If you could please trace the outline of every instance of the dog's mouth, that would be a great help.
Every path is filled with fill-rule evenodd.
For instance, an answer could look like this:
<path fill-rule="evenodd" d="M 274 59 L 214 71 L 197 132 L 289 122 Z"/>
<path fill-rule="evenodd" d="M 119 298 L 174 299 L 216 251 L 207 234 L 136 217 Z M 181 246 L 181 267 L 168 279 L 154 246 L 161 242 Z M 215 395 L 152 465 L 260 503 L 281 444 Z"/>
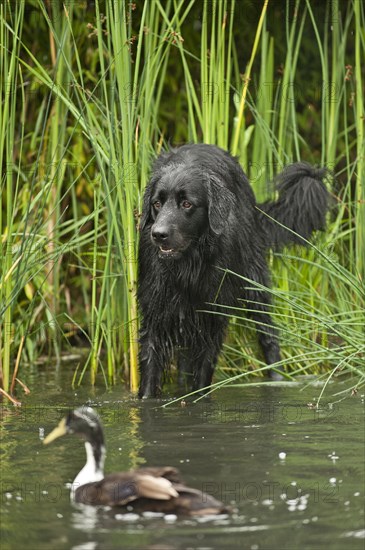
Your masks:
<path fill-rule="evenodd" d="M 173 251 L 175 250 L 166 246 L 160 245 L 159 248 L 160 252 L 168 254 L 171 253 L 175 252 Z"/>
<path fill-rule="evenodd" d="M 158 246 L 157 244 L 158 251 L 158 255 L 160 259 L 169 260 L 177 260 L 181 258 L 189 246 L 184 246 L 182 245 L 173 247 L 172 249 L 171 245 L 163 245 L 159 244 Z"/>
<path fill-rule="evenodd" d="M 167 258 L 165 259 L 171 258 L 175 258 L 179 256 L 180 256 L 180 251 L 163 245 L 161 245 L 157 248 L 159 248 L 159 254 L 160 258 Z"/>
<path fill-rule="evenodd" d="M 171 260 L 176 260 L 180 259 L 185 252 L 189 247 L 192 241 L 188 240 L 178 242 L 174 241 L 166 242 L 162 243 L 152 239 L 152 241 L 157 250 L 158 256 L 161 259 L 168 260 L 173 259 Z"/>

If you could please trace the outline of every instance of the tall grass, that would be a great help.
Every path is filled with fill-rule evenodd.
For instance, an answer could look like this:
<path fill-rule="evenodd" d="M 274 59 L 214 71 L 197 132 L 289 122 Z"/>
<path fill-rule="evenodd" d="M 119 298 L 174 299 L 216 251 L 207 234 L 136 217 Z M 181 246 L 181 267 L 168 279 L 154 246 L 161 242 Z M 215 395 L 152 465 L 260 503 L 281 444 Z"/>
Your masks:
<path fill-rule="evenodd" d="M 16 130 L 15 126 L 16 122 L 17 105 L 14 99 L 19 80 L 22 85 L 22 74 L 19 70 L 17 59 L 20 48 L 20 42 L 24 13 L 24 7 L 21 3 L 12 15 L 12 22 L 14 29 L 14 34 L 10 33 L 6 26 L 1 24 L 0 39 L 2 45 L 0 55 L 0 85 L 2 101 L 2 119 L 0 133 L 0 166 L 5 168 L 5 177 L 1 184 L 1 195 L 5 199 L 0 210 L 0 226 L 6 228 L 2 238 L 2 248 L 0 298 L 0 303 L 5 304 L 1 316 L 3 321 L 0 325 L 1 363 L 2 386 L 7 392 L 9 388 L 11 367 L 11 350 L 13 337 L 12 330 L 12 309 L 10 305 L 15 271 L 19 262 L 19 257 L 14 261 L 13 256 L 15 216 L 14 205 L 18 197 L 19 181 L 19 172 L 14 184 L 13 171 L 13 153 Z M 0 5 L 0 14 L 2 22 L 8 17 L 8 7 L 5 3 Z"/>
<path fill-rule="evenodd" d="M 136 390 L 138 381 L 137 360 L 137 344 L 136 271 L 137 221 L 136 212 L 140 204 L 141 190 L 146 182 L 152 149 L 151 144 L 158 139 L 157 115 L 166 64 L 170 41 L 161 39 L 166 33 L 166 24 L 159 21 L 156 4 L 144 3 L 138 36 L 132 36 L 132 4 L 108 2 L 105 6 L 105 18 L 101 15 L 99 4 L 96 3 L 96 24 L 91 30 L 96 43 L 94 63 L 99 64 L 100 72 L 94 80 L 92 91 L 84 83 L 84 70 L 75 38 L 72 33 L 72 20 L 68 11 L 63 18 L 67 23 L 63 36 L 55 41 L 59 57 L 67 63 L 67 76 L 57 101 L 61 101 L 72 112 L 71 133 L 75 135 L 79 127 L 89 143 L 88 148 L 93 157 L 94 168 L 98 175 L 94 184 L 94 205 L 92 219 L 94 225 L 92 255 L 91 305 L 88 323 L 91 353 L 81 373 L 80 381 L 86 368 L 90 363 L 91 383 L 95 383 L 99 368 L 103 369 L 102 350 L 106 350 L 107 373 L 103 372 L 106 381 L 113 382 L 119 365 L 123 361 L 130 374 L 130 389 Z M 70 63 L 63 44 L 69 35 L 74 63 Z M 40 64 L 33 58 L 35 66 L 32 70 L 34 78 L 42 78 Z M 52 79 L 42 79 L 51 91 L 58 84 Z M 44 12 L 53 37 L 55 31 L 51 20 Z M 72 86 L 73 95 L 67 86 L 69 82 Z M 106 233 L 101 242 L 104 228 Z"/>
<path fill-rule="evenodd" d="M 355 77 L 356 87 L 355 92 L 356 96 L 356 117 L 357 139 L 357 168 L 356 187 L 357 219 L 358 223 L 356 227 L 356 267 L 360 276 L 364 276 L 365 266 L 365 144 L 364 123 L 365 117 L 364 90 L 365 78 L 363 72 L 365 57 L 365 26 L 364 5 L 359 2 L 354 2 L 355 30 Z"/>
<path fill-rule="evenodd" d="M 0 61 L 3 116 L 0 131 L 0 155 L 4 173 L 1 183 L 2 254 L 0 280 L 0 356 L 3 388 L 8 391 L 18 354 L 21 358 L 18 375 L 21 379 L 25 362 L 33 362 L 42 352 L 59 359 L 71 336 L 82 337 L 88 344 L 88 356 L 73 378 L 77 385 L 88 375 L 92 385 L 102 379 L 107 385 L 123 377 L 135 392 L 138 382 L 137 348 L 138 316 L 136 300 L 138 225 L 143 190 L 148 179 L 151 160 L 174 136 L 168 133 L 166 121 L 174 110 L 182 116 L 185 141 L 214 143 L 236 153 L 249 176 L 259 201 L 268 197 L 267 183 L 286 163 L 302 158 L 331 167 L 337 179 L 332 192 L 338 206 L 329 223 L 329 231 L 310 249 L 282 255 L 272 255 L 274 312 L 283 335 L 283 360 L 289 372 L 322 372 L 319 364 L 335 372 L 346 365 L 346 371 L 356 373 L 359 380 L 363 351 L 360 342 L 362 331 L 364 256 L 364 118 L 365 15 L 361 2 L 328 1 L 325 20 L 319 20 L 311 0 L 282 3 L 285 29 L 279 36 L 272 32 L 271 19 L 278 3 L 265 2 L 251 20 L 256 26 L 251 42 L 243 39 L 242 5 L 234 0 L 173 0 L 138 3 L 95 1 L 95 13 L 83 12 L 82 3 L 46 3 L 34 0 L 29 4 L 4 2 L 1 7 Z M 247 362 L 258 371 L 263 368 L 248 332 L 241 329 L 244 311 L 235 311 L 221 372 L 225 381 Z M 320 102 L 303 83 L 301 69 L 308 59 L 306 33 L 312 33 L 311 54 L 316 61 L 316 90 Z M 33 28 L 39 27 L 48 39 L 49 58 L 45 64 L 41 47 L 25 31 L 25 20 Z M 175 104 L 168 91 L 174 88 L 180 101 Z M 188 34 L 194 38 L 192 50 L 186 46 Z"/>

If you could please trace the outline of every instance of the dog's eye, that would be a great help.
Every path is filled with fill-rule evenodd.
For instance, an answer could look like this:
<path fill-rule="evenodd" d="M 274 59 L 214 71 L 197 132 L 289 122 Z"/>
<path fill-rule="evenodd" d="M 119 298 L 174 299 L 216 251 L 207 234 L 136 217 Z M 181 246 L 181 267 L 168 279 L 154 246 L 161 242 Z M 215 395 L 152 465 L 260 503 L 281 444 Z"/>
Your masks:
<path fill-rule="evenodd" d="M 183 200 L 181 204 L 181 205 L 184 209 L 188 209 L 192 207 L 192 205 L 189 201 L 185 200 Z"/>
<path fill-rule="evenodd" d="M 161 202 L 159 201 L 155 201 L 153 204 L 153 206 L 155 209 L 159 209 L 161 206 Z"/>

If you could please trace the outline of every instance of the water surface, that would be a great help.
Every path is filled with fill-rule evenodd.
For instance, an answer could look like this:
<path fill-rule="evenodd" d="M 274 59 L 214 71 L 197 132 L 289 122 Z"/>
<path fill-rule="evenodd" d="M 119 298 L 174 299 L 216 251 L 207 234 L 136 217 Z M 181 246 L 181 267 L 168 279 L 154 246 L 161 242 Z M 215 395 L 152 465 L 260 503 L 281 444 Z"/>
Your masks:
<path fill-rule="evenodd" d="M 332 385 L 319 411 L 308 407 L 320 393 L 320 387 L 296 384 L 224 389 L 198 403 L 176 404 L 163 408 L 167 400 L 141 402 L 132 398 L 121 386 L 109 390 L 84 388 L 72 390 L 69 383 L 71 372 L 58 378 L 51 369 L 29 375 L 30 395 L 22 398 L 22 408 L 3 405 L 1 424 L 1 550 L 26 548 L 43 550 L 149 549 L 153 550 L 290 549 L 363 549 L 365 544 L 364 507 L 364 455 L 365 451 L 364 396 L 360 393 L 331 406 L 329 395 L 346 387 Z M 196 519 L 126 516 L 114 511 L 89 508 L 81 510 L 70 504 L 68 486 L 84 463 L 84 447 L 76 437 L 65 437 L 46 447 L 42 445 L 43 434 L 47 434 L 70 407 L 79 406 L 87 402 L 97 409 L 104 423 L 107 443 L 106 471 L 111 472 L 143 465 L 171 465 L 179 468 L 187 484 L 209 492 L 226 503 L 231 503 L 237 510 L 230 516 Z"/>

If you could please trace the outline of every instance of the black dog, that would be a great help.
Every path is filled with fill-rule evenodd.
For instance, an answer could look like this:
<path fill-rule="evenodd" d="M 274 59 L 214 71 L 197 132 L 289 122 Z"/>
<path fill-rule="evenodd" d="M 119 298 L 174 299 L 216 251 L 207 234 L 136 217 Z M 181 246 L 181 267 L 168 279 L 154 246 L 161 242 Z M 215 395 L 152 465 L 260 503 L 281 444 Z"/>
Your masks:
<path fill-rule="evenodd" d="M 140 337 L 140 398 L 160 395 L 163 374 L 171 363 L 175 350 L 179 350 L 178 368 L 193 376 L 193 389 L 201 389 L 210 385 L 228 320 L 226 316 L 217 314 L 229 311 L 214 305 L 241 307 L 245 304 L 257 328 L 258 338 L 268 365 L 280 361 L 280 351 L 276 333 L 268 311 L 270 300 L 268 293 L 223 270 L 229 270 L 265 286 L 269 284 L 268 268 L 265 257 L 269 247 L 277 249 L 289 242 L 305 243 L 300 237 L 307 239 L 313 231 L 324 227 L 328 201 L 328 193 L 322 181 L 326 174 L 326 169 L 317 170 L 305 163 L 297 163 L 289 166 L 279 178 L 277 201 L 256 206 L 255 198 L 247 178 L 236 160 L 227 152 L 214 146 L 201 144 L 183 146 L 160 156 L 155 163 L 151 179 L 145 191 L 140 230 L 138 297 L 142 318 Z"/>

